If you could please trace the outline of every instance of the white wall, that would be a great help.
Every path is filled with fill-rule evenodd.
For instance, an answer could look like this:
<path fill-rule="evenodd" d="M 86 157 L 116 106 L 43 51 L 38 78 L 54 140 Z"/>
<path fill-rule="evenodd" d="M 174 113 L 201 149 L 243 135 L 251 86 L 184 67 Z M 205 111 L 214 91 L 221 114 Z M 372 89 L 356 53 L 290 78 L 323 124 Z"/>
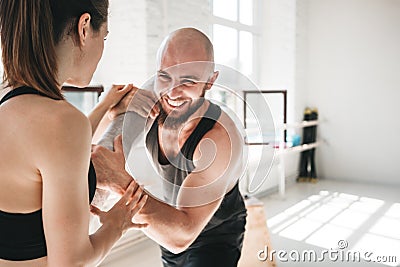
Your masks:
<path fill-rule="evenodd" d="M 307 54 L 307 60 L 297 69 L 297 73 L 307 73 L 307 81 L 297 89 L 307 95 L 306 104 L 318 107 L 322 121 L 319 131 L 326 142 L 317 152 L 318 172 L 321 177 L 349 180 L 369 181 L 379 183 L 400 184 L 400 136 L 400 107 L 399 103 L 400 97 L 400 1 L 396 0 L 308 0 L 308 7 L 304 10 L 307 14 L 307 24 L 308 44 L 301 52 Z"/>
<path fill-rule="evenodd" d="M 287 115 L 288 122 L 299 122 L 302 118 L 302 111 L 304 107 L 305 98 L 304 94 L 298 94 L 296 86 L 297 81 L 296 76 L 297 59 L 296 56 L 297 49 L 296 44 L 297 24 L 297 5 L 296 0 L 263 0 L 260 13 L 262 19 L 260 27 L 261 31 L 260 59 L 260 81 L 259 88 L 265 90 L 277 90 L 286 89 L 288 92 Z M 287 154 L 284 158 L 285 164 L 285 173 L 288 180 L 294 181 L 298 173 L 299 157 L 299 153 Z M 277 166 L 275 163 L 268 177 L 268 181 L 263 185 L 263 189 L 269 189 L 277 186 L 279 173 L 277 171 Z M 289 135 L 297 132 L 292 130 L 288 132 Z"/>
<path fill-rule="evenodd" d="M 295 98 L 295 76 L 296 28 L 296 0 L 263 0 L 261 15 L 262 19 L 261 30 L 261 44 L 260 52 L 262 60 L 260 62 L 261 73 L 259 87 L 264 90 L 279 90 L 284 89 L 288 90 L 288 107 L 294 107 Z M 288 121 L 296 121 L 297 119 L 293 108 L 289 108 L 288 111 Z"/>
<path fill-rule="evenodd" d="M 109 35 L 105 44 L 103 56 L 94 75 L 92 83 L 101 84 L 108 86 L 114 83 L 120 84 L 129 83 L 133 83 L 139 86 L 146 80 L 148 75 L 146 67 L 148 63 L 145 51 L 147 50 L 147 39 L 146 8 L 146 0 L 111 0 L 109 12 Z"/>
<path fill-rule="evenodd" d="M 210 9 L 209 0 L 147 0 L 146 23 L 148 28 L 147 37 L 147 60 L 148 64 L 147 69 L 149 75 L 155 74 L 155 56 L 158 48 L 164 38 L 171 32 L 182 27 L 195 27 L 203 31 L 209 35 L 210 31 L 209 23 Z"/>
<path fill-rule="evenodd" d="M 163 39 L 167 34 L 176 29 L 181 27 L 188 26 L 196 27 L 209 34 L 208 18 L 210 13 L 210 6 L 207 0 L 188 0 L 184 1 L 178 0 L 111 0 L 110 5 L 109 28 L 110 33 L 105 45 L 104 53 L 97 70 L 93 78 L 92 84 L 102 84 L 108 86 L 114 83 L 133 83 L 139 87 L 155 73 L 155 57 L 157 50 Z"/>

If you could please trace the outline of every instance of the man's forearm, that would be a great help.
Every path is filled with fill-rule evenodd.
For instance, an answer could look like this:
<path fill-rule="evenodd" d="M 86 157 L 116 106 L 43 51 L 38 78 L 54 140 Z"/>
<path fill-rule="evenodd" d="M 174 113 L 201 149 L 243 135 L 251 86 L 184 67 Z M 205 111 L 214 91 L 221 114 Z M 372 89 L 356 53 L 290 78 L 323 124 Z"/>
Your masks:
<path fill-rule="evenodd" d="M 113 151 L 113 144 L 115 137 L 123 133 L 124 134 L 123 143 L 125 157 L 127 158 L 131 148 L 135 147 L 143 133 L 146 121 L 147 120 L 135 112 L 126 112 L 128 113 L 121 114 L 114 118 L 97 144 L 107 148 Z M 124 122 L 125 124 L 125 130 L 124 127 Z"/>
<path fill-rule="evenodd" d="M 112 120 L 105 132 L 97 144 L 102 146 L 110 150 L 113 150 L 113 146 L 115 137 L 122 133 L 123 124 L 124 118 L 124 114 L 121 114 Z"/>
<path fill-rule="evenodd" d="M 124 118 L 125 114 L 121 114 L 113 119 L 109 124 L 106 130 L 97 144 L 102 146 L 112 151 L 114 148 L 113 146 L 115 137 L 122 133 L 123 124 L 124 122 Z M 107 199 L 110 195 L 109 191 L 97 188 L 95 196 L 92 203 L 97 206 L 104 206 Z M 122 189 L 126 189 L 132 179 L 129 175 L 127 177 L 125 173 L 121 173 L 121 175 L 119 175 L 113 179 L 113 183 L 114 183 Z M 139 137 L 138 133 L 136 137 Z"/>
<path fill-rule="evenodd" d="M 184 211 L 175 208 L 169 205 L 157 200 L 150 196 L 149 197 L 145 205 L 139 213 L 134 217 L 134 221 L 140 223 L 147 223 L 150 225 L 142 231 L 150 238 L 162 246 L 174 253 L 179 253 L 185 250 L 194 240 L 198 233 L 191 232 L 191 221 L 189 215 Z"/>

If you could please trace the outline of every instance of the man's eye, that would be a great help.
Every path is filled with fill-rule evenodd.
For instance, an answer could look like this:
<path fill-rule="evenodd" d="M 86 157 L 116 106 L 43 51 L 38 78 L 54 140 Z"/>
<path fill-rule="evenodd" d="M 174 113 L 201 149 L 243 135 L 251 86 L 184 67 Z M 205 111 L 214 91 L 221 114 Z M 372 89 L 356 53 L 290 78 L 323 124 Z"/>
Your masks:
<path fill-rule="evenodd" d="M 158 77 L 160 80 L 165 81 L 169 81 L 172 79 L 167 75 L 163 74 L 159 74 Z"/>
<path fill-rule="evenodd" d="M 197 84 L 197 82 L 193 80 L 187 79 L 185 79 L 181 81 L 181 85 L 182 84 L 186 86 L 193 86 Z"/>

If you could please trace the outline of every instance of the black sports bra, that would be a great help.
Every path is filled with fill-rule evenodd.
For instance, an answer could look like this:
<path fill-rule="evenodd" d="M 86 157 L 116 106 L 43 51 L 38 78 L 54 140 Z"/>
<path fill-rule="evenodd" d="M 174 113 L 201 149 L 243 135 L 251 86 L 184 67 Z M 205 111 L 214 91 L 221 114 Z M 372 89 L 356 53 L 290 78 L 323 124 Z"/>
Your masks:
<path fill-rule="evenodd" d="M 31 213 L 11 213 L 0 211 L 0 259 L 16 261 L 30 260 L 40 258 L 47 255 L 46 242 L 43 228 L 42 213 L 41 209 Z M 6 94 L 0 101 L 0 105 L 9 99 L 20 95 L 29 94 L 35 94 L 47 97 L 49 96 L 46 95 L 33 88 L 23 86 L 15 89 Z M 91 203 L 94 196 L 96 188 L 96 176 L 93 164 L 90 162 L 88 178 L 89 188 L 89 199 Z"/>

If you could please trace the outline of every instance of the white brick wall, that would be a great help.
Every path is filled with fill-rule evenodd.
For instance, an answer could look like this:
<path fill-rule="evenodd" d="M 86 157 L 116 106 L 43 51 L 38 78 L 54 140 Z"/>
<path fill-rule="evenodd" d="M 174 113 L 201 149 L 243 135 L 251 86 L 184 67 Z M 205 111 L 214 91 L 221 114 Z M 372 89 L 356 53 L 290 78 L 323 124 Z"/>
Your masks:
<path fill-rule="evenodd" d="M 133 1 L 129 0 L 110 0 L 110 13 L 109 26 L 110 34 L 107 41 L 103 57 L 95 74 L 93 79 L 93 83 L 99 83 L 107 85 L 114 83 L 125 83 L 132 82 L 139 86 L 155 73 L 155 58 L 157 50 L 163 39 L 168 33 L 181 27 L 190 26 L 203 30 L 206 34 L 210 34 L 209 19 L 210 13 L 209 0 L 137 0 Z"/>
<path fill-rule="evenodd" d="M 146 35 L 147 31 L 146 16 L 146 0 L 110 0 L 109 29 L 110 33 L 105 45 L 104 53 L 93 79 L 93 83 L 100 83 L 107 86 L 113 83 L 127 83 L 132 82 L 139 85 L 147 79 L 147 60 L 145 51 L 147 50 L 147 40 Z"/>
<path fill-rule="evenodd" d="M 208 0 L 147 0 L 147 15 L 146 22 L 148 26 L 147 38 L 148 42 L 147 53 L 148 66 L 147 70 L 149 75 L 153 74 L 155 70 L 155 56 L 158 48 L 165 36 L 172 31 L 182 27 L 195 27 L 203 31 L 207 34 L 210 34 L 209 17 L 211 13 Z"/>
<path fill-rule="evenodd" d="M 303 120 L 303 115 L 304 109 L 306 105 L 307 93 L 307 76 L 308 54 L 308 34 L 307 30 L 308 16 L 308 0 L 297 0 L 296 13 L 296 49 L 295 53 L 296 58 L 295 67 L 295 83 L 296 89 L 294 92 L 294 107 L 295 120 Z"/>
<path fill-rule="evenodd" d="M 288 107 L 293 106 L 293 98 L 295 87 L 295 64 L 296 60 L 295 56 L 296 32 L 296 0 L 268 0 L 263 3 L 261 33 L 262 42 L 261 51 L 261 55 L 262 59 L 260 63 L 261 72 L 260 79 L 260 87 L 266 90 L 277 89 L 288 89 Z M 293 109 L 289 108 L 288 111 L 288 121 L 294 121 Z"/>

